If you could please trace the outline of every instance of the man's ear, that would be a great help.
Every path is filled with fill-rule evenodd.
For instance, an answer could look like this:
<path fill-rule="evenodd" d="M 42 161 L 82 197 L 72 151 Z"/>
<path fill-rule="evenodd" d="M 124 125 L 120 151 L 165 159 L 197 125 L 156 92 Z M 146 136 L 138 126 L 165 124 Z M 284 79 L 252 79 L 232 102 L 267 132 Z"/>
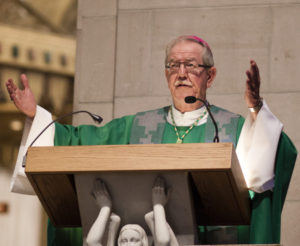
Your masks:
<path fill-rule="evenodd" d="M 166 68 L 165 71 L 165 75 L 168 86 L 170 89 L 169 78 L 169 72 Z"/>
<path fill-rule="evenodd" d="M 210 88 L 216 76 L 217 71 L 215 66 L 211 67 L 207 72 L 207 77 L 208 75 L 207 80 L 207 88 Z"/>

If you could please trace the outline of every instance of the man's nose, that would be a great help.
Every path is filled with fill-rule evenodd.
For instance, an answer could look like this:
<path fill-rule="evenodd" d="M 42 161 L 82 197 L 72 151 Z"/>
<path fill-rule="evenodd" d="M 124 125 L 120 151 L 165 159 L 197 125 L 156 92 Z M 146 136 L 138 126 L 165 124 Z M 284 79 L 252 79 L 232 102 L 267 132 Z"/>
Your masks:
<path fill-rule="evenodd" d="M 184 64 L 182 62 L 179 67 L 178 73 L 179 77 L 186 77 L 187 73 L 187 71 Z"/>

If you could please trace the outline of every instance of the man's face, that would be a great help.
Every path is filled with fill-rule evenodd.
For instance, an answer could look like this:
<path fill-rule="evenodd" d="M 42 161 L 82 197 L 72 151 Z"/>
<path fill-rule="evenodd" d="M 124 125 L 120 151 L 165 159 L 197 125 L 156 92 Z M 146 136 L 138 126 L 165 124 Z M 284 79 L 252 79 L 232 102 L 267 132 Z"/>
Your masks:
<path fill-rule="evenodd" d="M 168 61 L 169 62 L 180 64 L 180 66 L 177 72 L 173 72 L 169 69 L 165 70 L 166 77 L 168 82 L 168 86 L 170 90 L 175 107 L 180 110 L 180 105 L 185 104 L 184 99 L 188 96 L 193 96 L 197 98 L 206 99 L 206 90 L 210 87 L 214 77 L 210 76 L 210 72 L 206 71 L 205 68 L 200 67 L 192 72 L 188 72 L 186 68 L 190 63 L 203 65 L 202 55 L 203 47 L 199 44 L 189 41 L 183 41 L 176 44 L 171 50 L 169 54 Z"/>

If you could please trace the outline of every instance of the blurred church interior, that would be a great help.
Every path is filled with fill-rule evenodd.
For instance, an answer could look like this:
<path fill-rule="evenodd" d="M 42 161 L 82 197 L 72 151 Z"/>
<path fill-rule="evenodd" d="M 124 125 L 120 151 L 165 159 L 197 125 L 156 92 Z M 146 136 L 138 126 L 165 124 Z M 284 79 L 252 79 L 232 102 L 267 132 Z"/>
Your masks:
<path fill-rule="evenodd" d="M 50 1 L 40 0 L 0 0 L 0 130 L 0 235 L 0 245 L 12 246 L 23 245 L 45 245 L 47 217 L 35 197 L 13 194 L 9 192 L 10 181 L 13 171 L 22 135 L 23 126 L 25 118 L 15 107 L 11 101 L 6 90 L 5 83 L 10 77 L 20 86 L 20 76 L 23 72 L 28 76 L 31 87 L 39 104 L 53 113 L 54 117 L 72 111 L 74 70 L 75 65 L 77 0 L 54 0 Z M 24 213 L 25 206 L 34 208 L 35 213 Z M 71 123 L 71 118 L 66 118 L 63 123 Z"/>

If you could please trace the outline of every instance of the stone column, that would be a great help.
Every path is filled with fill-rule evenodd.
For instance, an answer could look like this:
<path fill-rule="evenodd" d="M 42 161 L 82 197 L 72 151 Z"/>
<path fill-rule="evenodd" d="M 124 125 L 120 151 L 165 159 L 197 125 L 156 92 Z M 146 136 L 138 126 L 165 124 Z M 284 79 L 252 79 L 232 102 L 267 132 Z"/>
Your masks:
<path fill-rule="evenodd" d="M 117 29 L 117 0 L 78 0 L 78 6 L 77 41 L 76 64 L 75 83 L 74 110 L 88 110 L 103 117 L 105 122 L 112 120 L 114 88 L 116 33 Z M 74 117 L 74 125 L 80 124 L 95 123 L 86 115 L 82 114 Z"/>

